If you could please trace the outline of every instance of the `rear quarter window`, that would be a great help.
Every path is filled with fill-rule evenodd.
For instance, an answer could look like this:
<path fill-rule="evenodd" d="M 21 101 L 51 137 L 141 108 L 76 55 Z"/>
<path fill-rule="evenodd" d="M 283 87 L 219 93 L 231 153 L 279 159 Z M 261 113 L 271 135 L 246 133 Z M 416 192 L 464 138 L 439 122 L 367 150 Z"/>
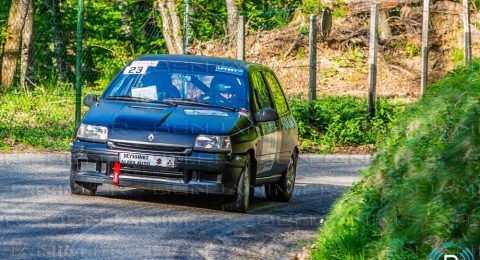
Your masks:
<path fill-rule="evenodd" d="M 269 88 L 270 89 L 272 98 L 275 104 L 276 109 L 279 114 L 282 114 L 288 111 L 288 107 L 287 102 L 283 93 L 281 89 L 281 87 L 275 76 L 270 72 L 264 72 L 264 76 Z"/>
<path fill-rule="evenodd" d="M 257 103 L 259 109 L 264 108 L 273 108 L 270 100 L 267 87 L 263 78 L 260 72 L 253 72 L 251 78 L 252 76 L 252 80 L 254 93 Z"/>

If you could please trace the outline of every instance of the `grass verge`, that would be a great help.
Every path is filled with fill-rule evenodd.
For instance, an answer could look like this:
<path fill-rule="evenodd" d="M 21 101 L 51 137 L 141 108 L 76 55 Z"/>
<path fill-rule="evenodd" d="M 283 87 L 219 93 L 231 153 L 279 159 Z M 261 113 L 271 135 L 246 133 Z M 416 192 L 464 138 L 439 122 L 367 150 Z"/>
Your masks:
<path fill-rule="evenodd" d="M 399 116 L 389 137 L 383 142 L 370 167 L 363 172 L 364 178 L 358 183 L 338 201 L 320 231 L 315 251 L 311 253 L 314 259 L 426 259 L 433 249 L 454 254 L 468 248 L 478 255 L 478 248 L 480 241 L 480 60 L 475 60 L 470 67 L 457 69 L 441 81 L 429 87 L 427 96 L 418 102 L 408 107 L 404 113 Z"/>
<path fill-rule="evenodd" d="M 309 108 L 308 100 L 297 97 L 289 101 L 298 124 L 301 141 L 301 149 L 306 152 L 331 153 L 345 147 L 373 146 L 387 135 L 397 114 L 403 110 L 403 105 L 394 104 L 390 99 L 379 99 L 377 106 L 377 112 L 375 118 L 369 118 L 367 108 L 367 99 L 344 96 L 321 96 L 314 103 L 313 109 Z M 73 92 L 67 92 L 60 94 L 39 88 L 32 93 L 12 92 L 0 97 L 0 151 L 33 149 L 40 150 L 68 150 L 70 141 L 74 131 L 73 126 L 75 104 Z M 85 112 L 87 108 L 81 108 Z"/>
<path fill-rule="evenodd" d="M 0 151 L 8 151 L 14 149 L 29 149 L 57 151 L 68 150 L 73 134 L 73 126 L 75 106 L 74 97 L 74 93 L 55 94 L 43 91 L 40 87 L 32 93 L 14 92 L 10 92 L 0 97 Z"/>

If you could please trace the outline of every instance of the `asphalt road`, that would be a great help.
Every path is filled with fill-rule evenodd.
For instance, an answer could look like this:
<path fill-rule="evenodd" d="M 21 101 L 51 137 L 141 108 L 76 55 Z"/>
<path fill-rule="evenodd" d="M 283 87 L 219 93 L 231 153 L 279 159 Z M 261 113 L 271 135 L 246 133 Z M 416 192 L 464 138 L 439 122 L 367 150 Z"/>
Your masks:
<path fill-rule="evenodd" d="M 145 191 L 119 188 L 108 185 L 100 187 L 97 196 L 93 197 L 71 195 L 69 189 L 69 154 L 0 154 L 0 259 L 13 258 L 19 259 L 44 258 L 77 258 L 118 259 L 143 258 L 181 259 L 185 258 L 202 259 L 261 259 L 284 258 L 292 251 L 316 237 L 317 231 L 335 200 L 355 181 L 359 179 L 358 171 L 369 163 L 369 156 L 333 155 L 302 155 L 299 161 L 296 186 L 291 203 L 273 203 L 266 201 L 263 189 L 258 187 L 249 214 L 235 214 L 221 211 L 220 198 L 216 196 L 154 194 Z"/>

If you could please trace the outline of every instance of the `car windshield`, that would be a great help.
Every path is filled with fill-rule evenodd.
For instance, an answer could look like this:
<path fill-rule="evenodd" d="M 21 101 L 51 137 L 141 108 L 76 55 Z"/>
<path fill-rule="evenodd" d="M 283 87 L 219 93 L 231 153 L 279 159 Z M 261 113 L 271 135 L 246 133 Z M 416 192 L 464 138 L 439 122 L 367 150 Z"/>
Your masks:
<path fill-rule="evenodd" d="M 169 63 L 164 63 L 156 61 L 134 61 L 121 72 L 110 85 L 103 95 L 103 99 L 118 100 L 127 100 L 138 102 L 162 102 L 174 104 L 213 106 L 240 109 L 249 107 L 247 87 L 243 76 L 244 72 L 242 69 L 211 65 L 181 65 Z"/>

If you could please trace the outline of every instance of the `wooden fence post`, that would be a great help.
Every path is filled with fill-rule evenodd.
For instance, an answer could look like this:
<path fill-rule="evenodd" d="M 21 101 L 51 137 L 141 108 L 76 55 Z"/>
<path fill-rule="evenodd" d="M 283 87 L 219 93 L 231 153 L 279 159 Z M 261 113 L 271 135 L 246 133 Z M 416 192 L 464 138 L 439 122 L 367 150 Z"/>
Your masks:
<path fill-rule="evenodd" d="M 463 15 L 464 35 L 464 60 L 465 66 L 468 66 L 470 63 L 472 55 L 471 50 L 471 38 L 470 23 L 469 4 L 469 0 L 463 0 Z"/>
<path fill-rule="evenodd" d="M 241 15 L 237 18 L 239 19 L 238 23 L 237 40 L 237 59 L 240 60 L 245 60 L 245 19 L 243 15 Z"/>
<path fill-rule="evenodd" d="M 378 4 L 374 3 L 376 4 L 372 4 L 371 10 L 370 29 L 369 55 L 369 70 L 368 79 L 369 83 L 368 100 L 368 110 L 371 118 L 375 116 L 375 104 L 376 94 L 377 72 L 377 50 L 378 42 L 377 37 L 378 19 L 378 15 L 379 11 Z"/>
<path fill-rule="evenodd" d="M 423 5 L 423 14 L 422 37 L 422 56 L 421 89 L 421 94 L 422 96 L 426 94 L 426 87 L 428 83 L 428 43 L 429 29 L 430 7 L 430 0 L 424 0 Z"/>
<path fill-rule="evenodd" d="M 189 54 L 190 36 L 190 12 L 191 8 L 190 4 L 190 0 L 185 0 L 184 5 L 185 3 L 184 16 L 184 37 L 183 50 L 183 54 Z"/>

